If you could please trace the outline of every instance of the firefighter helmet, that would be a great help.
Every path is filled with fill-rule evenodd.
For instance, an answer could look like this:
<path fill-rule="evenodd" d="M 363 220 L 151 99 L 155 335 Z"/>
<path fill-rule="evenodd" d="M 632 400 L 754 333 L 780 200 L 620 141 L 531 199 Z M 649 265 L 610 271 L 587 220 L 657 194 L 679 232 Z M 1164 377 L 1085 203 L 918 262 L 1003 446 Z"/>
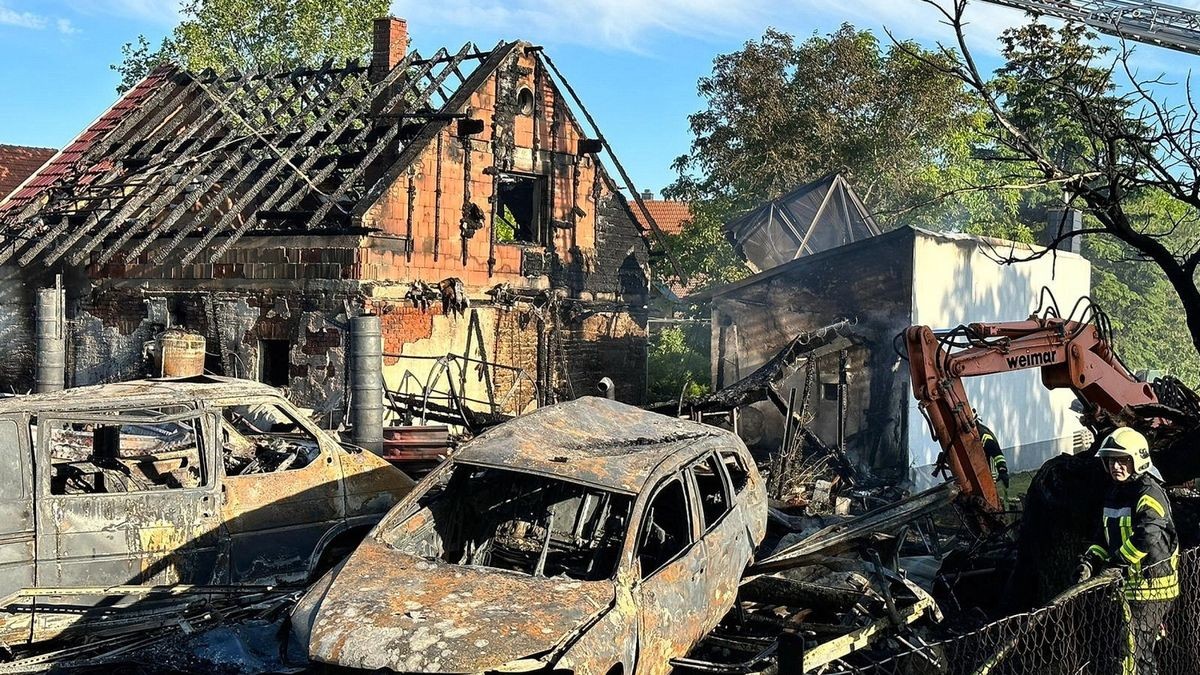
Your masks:
<path fill-rule="evenodd" d="M 1148 442 L 1144 435 L 1134 429 L 1126 427 L 1120 427 L 1115 430 L 1104 439 L 1098 451 L 1098 456 L 1101 460 L 1117 457 L 1126 457 L 1132 460 L 1134 474 L 1141 474 L 1150 471 L 1151 463 Z"/>

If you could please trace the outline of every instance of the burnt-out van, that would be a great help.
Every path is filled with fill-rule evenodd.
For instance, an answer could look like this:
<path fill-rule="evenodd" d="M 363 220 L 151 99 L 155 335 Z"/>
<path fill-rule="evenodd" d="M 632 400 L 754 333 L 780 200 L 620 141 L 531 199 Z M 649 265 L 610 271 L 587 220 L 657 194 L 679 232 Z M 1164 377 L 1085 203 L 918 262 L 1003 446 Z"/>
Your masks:
<path fill-rule="evenodd" d="M 120 621 L 123 605 L 154 606 L 140 590 L 147 587 L 228 586 L 303 582 L 353 546 L 414 483 L 403 473 L 373 454 L 338 442 L 289 403 L 276 389 L 251 381 L 209 377 L 183 379 L 142 380 L 0 399 L 0 597 L 0 639 L 8 644 L 52 638 L 96 620 Z"/>

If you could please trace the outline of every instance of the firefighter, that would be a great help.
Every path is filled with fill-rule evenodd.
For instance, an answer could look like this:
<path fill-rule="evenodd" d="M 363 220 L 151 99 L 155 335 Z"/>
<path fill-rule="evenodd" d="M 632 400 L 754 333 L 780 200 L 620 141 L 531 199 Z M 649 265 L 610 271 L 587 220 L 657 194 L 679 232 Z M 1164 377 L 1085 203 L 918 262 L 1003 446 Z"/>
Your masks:
<path fill-rule="evenodd" d="M 1003 484 L 1006 490 L 1010 487 L 1009 473 L 1005 457 L 993 431 L 977 419 L 976 423 L 979 430 L 985 455 L 989 462 L 994 479 Z"/>
<path fill-rule="evenodd" d="M 1178 542 L 1170 505 L 1163 486 L 1149 473 L 1151 466 L 1148 442 L 1142 434 L 1131 428 L 1118 428 L 1104 439 L 1097 453 L 1113 481 L 1105 500 L 1099 543 L 1092 545 L 1082 557 L 1079 568 L 1079 579 L 1084 580 L 1103 567 L 1114 566 L 1122 570 L 1125 577 L 1124 593 L 1128 606 L 1127 619 L 1129 634 L 1123 672 L 1128 674 L 1153 675 L 1158 672 L 1152 648 L 1162 631 L 1163 619 L 1179 592 L 1178 569 Z"/>

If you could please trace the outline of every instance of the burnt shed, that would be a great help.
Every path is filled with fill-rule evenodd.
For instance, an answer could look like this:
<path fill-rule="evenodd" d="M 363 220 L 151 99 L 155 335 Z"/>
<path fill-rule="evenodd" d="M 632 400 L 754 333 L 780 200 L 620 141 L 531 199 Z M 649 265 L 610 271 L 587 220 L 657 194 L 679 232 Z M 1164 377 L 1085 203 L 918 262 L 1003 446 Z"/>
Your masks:
<path fill-rule="evenodd" d="M 909 325 L 920 324 L 941 328 L 969 322 L 1023 319 L 1034 310 L 1044 285 L 1067 307 L 1090 291 L 1090 263 L 1079 255 L 1063 253 L 1016 265 L 997 265 L 995 251 L 1026 248 L 1024 244 L 906 227 L 799 258 L 702 295 L 711 300 L 712 336 L 712 379 L 714 390 L 745 388 L 749 380 L 773 377 L 776 401 L 759 400 L 739 410 L 740 432 L 750 446 L 766 452 L 778 447 L 783 433 L 779 401 L 797 390 L 797 408 L 808 429 L 831 448 L 838 444 L 839 400 L 844 402 L 844 448 L 866 482 L 886 482 L 907 478 L 919 485 L 932 483 L 930 472 L 939 452 L 913 400 L 908 369 L 893 339 Z M 1069 391 L 1047 391 L 1040 383 L 1037 369 L 966 380 L 966 388 L 982 419 L 996 431 L 1015 472 L 1035 467 L 1051 456 L 1072 448 L 1080 424 L 1068 408 L 1073 398 Z M 791 367 L 762 368 L 778 360 L 783 351 Z M 844 396 L 837 390 L 844 377 Z"/>
<path fill-rule="evenodd" d="M 524 41 L 406 53 L 407 26 L 395 18 L 376 21 L 373 59 L 280 72 L 195 73 L 161 66 L 128 92 L 0 205 L 0 263 L 4 308 L 0 333 L 29 342 L 33 320 L 29 288 L 48 286 L 61 273 L 66 290 L 68 385 L 81 385 L 140 377 L 148 371 L 142 345 L 168 326 L 189 329 L 207 338 L 207 371 L 286 387 L 294 401 L 339 418 L 345 406 L 349 318 L 364 312 L 381 316 L 386 385 L 398 400 L 431 400 L 452 411 L 458 404 L 486 413 L 511 413 L 591 391 L 599 378 L 612 375 L 622 401 L 640 402 L 645 387 L 647 241 L 621 190 L 600 160 L 605 145 L 577 121 L 578 101 L 564 97 L 561 77 L 541 49 Z M 33 354 L 17 344 L 0 370 L 0 388 L 29 389 Z"/>

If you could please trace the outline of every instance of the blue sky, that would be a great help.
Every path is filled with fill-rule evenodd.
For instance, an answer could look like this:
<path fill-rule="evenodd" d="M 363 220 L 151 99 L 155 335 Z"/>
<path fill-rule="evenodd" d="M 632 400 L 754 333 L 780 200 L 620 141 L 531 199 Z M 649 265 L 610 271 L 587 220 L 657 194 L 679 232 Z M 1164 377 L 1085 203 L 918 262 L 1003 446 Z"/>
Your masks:
<path fill-rule="evenodd" d="M 658 191 L 673 179 L 670 162 L 689 148 L 687 116 L 702 106 L 695 92 L 697 79 L 710 72 L 713 56 L 733 51 L 771 26 L 802 36 L 833 31 L 844 21 L 881 33 L 885 25 L 898 37 L 928 44 L 953 37 L 932 10 L 915 0 L 585 0 L 395 0 L 392 13 L 408 20 L 413 45 L 424 53 L 472 40 L 485 49 L 502 39 L 525 39 L 543 46 L 581 96 L 639 188 Z M 178 20 L 178 0 L 0 0 L 0 115 L 0 143 L 62 147 L 115 100 L 117 77 L 109 65 L 121 60 L 120 47 L 143 33 L 153 41 L 168 33 Z M 1020 11 L 976 3 L 969 8 L 971 46 L 985 68 L 997 67 L 995 36 L 1005 27 L 1022 23 Z M 1144 75 L 1164 74 L 1180 84 L 1200 58 L 1141 45 L 1132 59 Z M 1169 97 L 1183 101 L 1182 83 Z M 1200 6 L 1200 0 L 1187 0 L 1188 6 Z"/>

